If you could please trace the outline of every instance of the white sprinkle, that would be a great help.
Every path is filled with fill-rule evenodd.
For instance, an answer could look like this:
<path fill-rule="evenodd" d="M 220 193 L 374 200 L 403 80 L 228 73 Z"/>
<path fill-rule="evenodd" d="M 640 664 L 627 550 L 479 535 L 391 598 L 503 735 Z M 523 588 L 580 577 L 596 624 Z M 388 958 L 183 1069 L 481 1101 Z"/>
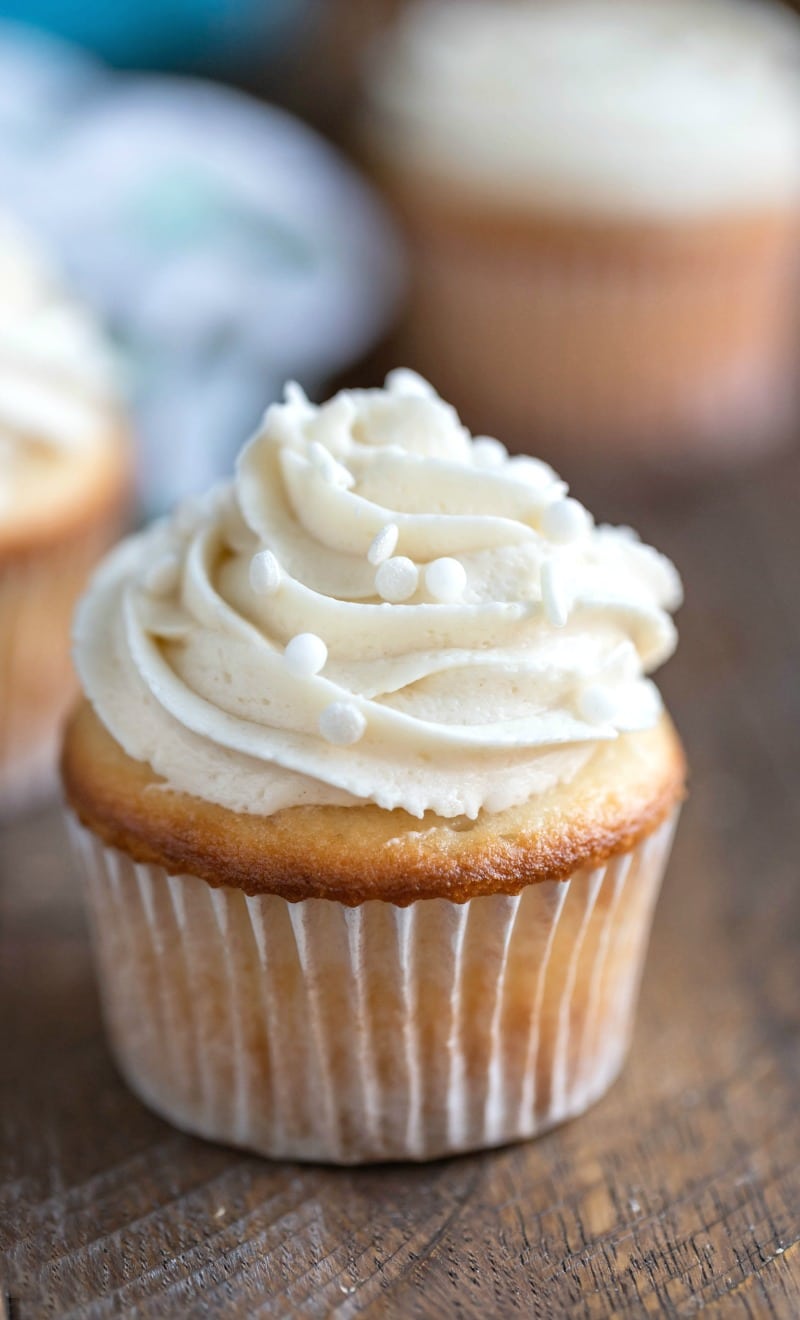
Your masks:
<path fill-rule="evenodd" d="M 144 580 L 144 587 L 151 595 L 163 597 L 172 594 L 177 587 L 180 579 L 180 564 L 176 555 L 168 554 L 153 565 L 146 574 Z"/>
<path fill-rule="evenodd" d="M 424 576 L 426 589 L 434 599 L 444 603 L 456 601 L 462 597 L 467 579 L 466 571 L 459 560 L 449 557 L 443 557 L 433 561 L 427 565 Z"/>
<path fill-rule="evenodd" d="M 252 557 L 249 570 L 249 580 L 251 588 L 259 595 L 266 596 L 273 594 L 279 587 L 281 579 L 281 570 L 277 559 L 271 550 L 262 550 Z"/>
<path fill-rule="evenodd" d="M 590 684 L 583 688 L 578 699 L 578 707 L 581 717 L 591 724 L 606 724 L 613 723 L 617 710 L 617 702 L 614 694 L 609 688 L 599 684 Z"/>
<path fill-rule="evenodd" d="M 309 456 L 314 467 L 332 484 L 338 487 L 348 489 L 355 485 L 355 480 L 346 467 L 337 461 L 327 448 L 316 439 L 309 444 Z"/>
<path fill-rule="evenodd" d="M 415 593 L 418 585 L 419 573 L 417 566 L 407 557 L 399 556 L 388 559 L 379 565 L 375 577 L 375 586 L 378 593 L 384 600 L 397 604 L 408 599 Z"/>
<path fill-rule="evenodd" d="M 553 627 L 562 628 L 567 622 L 572 602 L 570 590 L 564 578 L 563 571 L 553 558 L 544 561 L 541 567 L 541 588 L 543 605 L 546 618 Z"/>
<path fill-rule="evenodd" d="M 541 516 L 541 530 L 548 539 L 560 543 L 567 543 L 578 539 L 588 532 L 590 525 L 590 516 L 585 508 L 575 499 L 569 497 L 556 500 L 545 508 Z"/>
<path fill-rule="evenodd" d="M 396 368 L 388 373 L 385 379 L 385 387 L 391 393 L 406 397 L 415 397 L 434 398 L 438 397 L 435 389 L 419 373 L 407 368 Z"/>
<path fill-rule="evenodd" d="M 488 469 L 498 467 L 504 464 L 508 458 L 508 453 L 504 445 L 497 439 L 487 436 L 478 436 L 472 441 L 471 452 L 475 466 Z"/>
<path fill-rule="evenodd" d="M 325 740 L 335 745 L 344 746 L 352 745 L 361 739 L 366 729 L 366 719 L 356 705 L 346 701 L 335 701 L 326 707 L 319 716 L 318 726 L 320 733 Z"/>
<path fill-rule="evenodd" d="M 286 382 L 284 389 L 284 401 L 287 404 L 308 408 L 309 404 L 309 400 L 305 392 L 302 387 L 297 381 L 291 380 Z"/>
<path fill-rule="evenodd" d="M 390 523 L 384 526 L 376 535 L 371 543 L 367 552 L 367 559 L 372 565 L 377 566 L 392 556 L 397 545 L 399 530 L 396 524 Z"/>
<path fill-rule="evenodd" d="M 308 677 L 318 674 L 324 667 L 328 657 L 327 645 L 318 635 L 311 633 L 303 633 L 295 636 L 287 643 L 283 654 L 286 666 L 292 674 L 298 677 Z"/>

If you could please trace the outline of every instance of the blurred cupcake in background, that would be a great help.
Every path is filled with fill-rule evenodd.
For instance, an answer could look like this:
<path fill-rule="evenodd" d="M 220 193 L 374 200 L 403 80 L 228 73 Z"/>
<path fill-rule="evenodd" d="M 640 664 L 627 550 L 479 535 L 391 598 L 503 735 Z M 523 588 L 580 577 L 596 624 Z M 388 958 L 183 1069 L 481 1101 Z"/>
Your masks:
<path fill-rule="evenodd" d="M 74 683 L 69 653 L 69 626 L 73 605 L 94 562 L 120 531 L 131 480 L 129 445 L 108 349 L 87 313 L 65 296 L 50 272 L 47 262 L 26 234 L 5 217 L 0 222 L 0 812 L 15 808 L 51 784 L 60 720 L 72 698 Z"/>
<path fill-rule="evenodd" d="M 634 453 L 662 465 L 688 456 L 727 459 L 757 451 L 785 433 L 795 405 L 796 279 L 800 193 L 800 24 L 784 8 L 734 0 L 667 0 L 645 5 L 626 0 L 496 3 L 450 1 L 413 4 L 375 48 L 368 66 L 369 107 L 365 127 L 369 153 L 407 223 L 417 261 L 406 352 L 423 370 L 435 362 L 437 376 L 474 426 L 505 428 L 522 445 Z"/>

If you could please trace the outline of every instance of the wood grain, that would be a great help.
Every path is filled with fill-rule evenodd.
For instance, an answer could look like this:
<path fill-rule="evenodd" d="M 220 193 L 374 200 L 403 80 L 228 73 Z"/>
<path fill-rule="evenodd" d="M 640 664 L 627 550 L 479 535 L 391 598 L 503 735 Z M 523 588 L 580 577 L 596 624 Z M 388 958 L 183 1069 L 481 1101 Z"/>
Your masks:
<path fill-rule="evenodd" d="M 530 1144 L 426 1166 L 341 1171 L 265 1162 L 181 1136 L 146 1111 L 119 1081 L 103 1042 L 78 891 L 55 810 L 21 821 L 0 835 L 0 1298 L 11 1317 L 202 1316 L 349 1317 L 631 1316 L 796 1317 L 800 1315 L 800 811 L 800 517 L 800 454 L 740 475 L 642 500 L 574 484 L 603 516 L 632 522 L 679 561 L 688 586 L 680 652 L 664 675 L 664 686 L 690 751 L 692 789 L 657 918 L 631 1062 L 610 1095 L 585 1117 Z"/>

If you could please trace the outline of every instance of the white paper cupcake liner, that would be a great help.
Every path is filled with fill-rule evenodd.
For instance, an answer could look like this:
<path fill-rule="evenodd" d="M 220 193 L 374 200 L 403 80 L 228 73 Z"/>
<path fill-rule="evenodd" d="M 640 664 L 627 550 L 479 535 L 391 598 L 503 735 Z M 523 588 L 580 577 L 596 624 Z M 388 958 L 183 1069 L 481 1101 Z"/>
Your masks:
<path fill-rule="evenodd" d="M 213 888 L 195 876 L 170 876 L 159 866 L 136 863 L 70 819 L 71 834 L 84 869 L 105 1015 L 115 1056 L 131 1087 L 160 1114 L 191 1132 L 277 1157 L 343 1163 L 430 1158 L 530 1137 L 586 1109 L 614 1080 L 626 1053 L 652 915 L 678 811 L 634 849 L 564 881 L 533 884 L 516 896 L 488 895 L 460 904 L 437 898 L 401 907 L 375 900 L 352 908 L 317 898 L 292 904 L 274 895 L 248 897 L 236 888 Z"/>

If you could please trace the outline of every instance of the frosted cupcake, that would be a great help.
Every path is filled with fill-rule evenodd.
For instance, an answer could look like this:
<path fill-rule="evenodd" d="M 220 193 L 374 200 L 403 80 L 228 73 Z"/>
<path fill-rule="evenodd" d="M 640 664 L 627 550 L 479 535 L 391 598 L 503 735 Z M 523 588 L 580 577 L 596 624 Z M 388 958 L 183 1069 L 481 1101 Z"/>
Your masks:
<path fill-rule="evenodd" d="M 680 455 L 736 457 L 781 435 L 795 407 L 796 312 L 800 167 L 800 28 L 789 10 L 734 0 L 668 0 L 653 5 L 623 0 L 545 0 L 541 3 L 454 3 L 413 5 L 384 40 L 369 68 L 368 149 L 407 223 L 415 259 L 416 286 L 408 327 L 411 350 L 423 369 L 433 361 L 445 388 L 480 426 L 506 426 L 516 442 L 621 449 L 660 460 Z"/>
<path fill-rule="evenodd" d="M 672 564 L 625 529 L 598 526 L 547 466 L 531 458 L 510 459 L 498 440 L 470 437 L 455 413 L 418 376 L 401 370 L 388 377 L 386 389 L 341 393 L 317 409 L 293 386 L 240 454 L 234 482 L 119 546 L 98 571 L 76 617 L 76 657 L 85 697 L 68 726 L 62 765 L 78 851 L 85 864 L 102 992 L 112 1044 L 125 1077 L 146 1102 L 183 1128 L 274 1156 L 342 1162 L 433 1157 L 531 1135 L 584 1109 L 608 1087 L 625 1056 L 649 925 L 685 781 L 681 746 L 648 673 L 673 651 L 680 584 Z"/>
<path fill-rule="evenodd" d="M 92 566 L 121 531 L 123 507 L 130 485 L 129 449 L 106 347 L 85 312 L 65 296 L 49 272 L 45 259 L 10 221 L 0 220 L 0 676 L 0 812 L 16 807 L 53 784 L 60 724 L 77 691 L 70 658 L 70 622 L 73 608 Z"/>

